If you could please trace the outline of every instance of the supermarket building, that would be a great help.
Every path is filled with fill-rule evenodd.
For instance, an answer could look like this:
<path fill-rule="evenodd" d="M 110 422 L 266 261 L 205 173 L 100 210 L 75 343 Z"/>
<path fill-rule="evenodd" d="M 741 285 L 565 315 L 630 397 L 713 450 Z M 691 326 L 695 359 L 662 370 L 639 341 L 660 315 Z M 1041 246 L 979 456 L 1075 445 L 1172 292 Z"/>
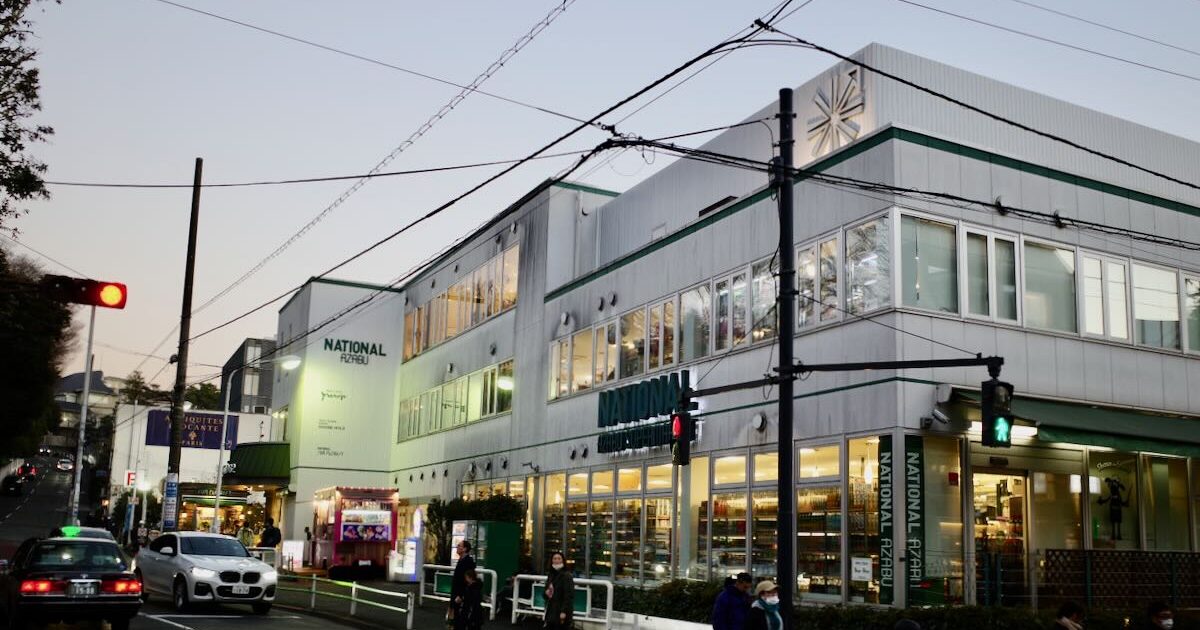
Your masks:
<path fill-rule="evenodd" d="M 795 457 L 797 595 L 804 602 L 1028 604 L 1082 594 L 1085 566 L 1136 567 L 1145 574 L 1194 566 L 1200 547 L 1200 254 L 1170 240 L 1200 242 L 1200 193 L 993 120 L 852 65 L 841 64 L 796 88 L 799 130 L 794 161 L 813 173 L 884 184 L 870 188 L 807 175 L 795 180 L 796 259 L 799 294 L 795 354 L 807 363 L 964 357 L 976 353 L 1004 356 L 1003 378 L 1016 386 L 1014 446 L 984 449 L 977 427 L 983 367 L 815 374 L 795 386 Z M 567 182 L 545 183 L 512 204 L 397 290 L 314 279 L 279 312 L 280 351 L 305 358 L 296 372 L 277 371 L 273 406 L 283 418 L 288 462 L 279 471 L 286 534 L 294 538 L 312 521 L 314 492 L 331 485 L 396 488 L 403 531 L 430 499 L 508 493 L 527 500 L 525 544 L 538 567 L 552 550 L 564 550 L 577 574 L 648 586 L 672 577 L 713 579 L 741 570 L 772 576 L 777 543 L 776 390 L 734 392 L 701 399 L 701 429 L 690 466 L 672 469 L 660 417 L 630 418 L 611 406 L 621 388 L 650 392 L 687 372 L 695 388 L 760 378 L 776 364 L 777 207 L 763 173 L 682 159 L 621 194 Z M 1200 144 L 879 45 L 870 45 L 854 58 L 1007 117 L 1185 180 L 1182 165 L 1200 163 Z M 776 135 L 773 122 L 727 129 L 703 148 L 766 162 Z M 1141 594 L 1093 583 L 1088 595 L 1109 603 Z M 361 312 L 303 334 L 367 295 L 375 298 Z M 1105 233 L 1054 220 L 1054 215 L 1107 225 Z M 775 102 L 746 119 L 773 117 Z"/>

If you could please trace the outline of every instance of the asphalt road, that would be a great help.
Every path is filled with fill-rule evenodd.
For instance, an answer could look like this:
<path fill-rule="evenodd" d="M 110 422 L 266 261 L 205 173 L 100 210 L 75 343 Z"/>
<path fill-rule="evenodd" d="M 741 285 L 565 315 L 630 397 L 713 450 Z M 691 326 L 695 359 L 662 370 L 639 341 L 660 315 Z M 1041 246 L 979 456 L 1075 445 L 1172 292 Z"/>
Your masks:
<path fill-rule="evenodd" d="M 274 609 L 265 617 L 252 614 L 248 606 L 216 606 L 197 609 L 184 614 L 175 613 L 168 603 L 151 601 L 143 605 L 138 618 L 131 624 L 131 628 L 143 630 L 214 630 L 232 628 L 304 629 L 333 628 L 349 628 L 355 626 L 344 626 L 324 618 L 312 617 L 285 610 Z"/>

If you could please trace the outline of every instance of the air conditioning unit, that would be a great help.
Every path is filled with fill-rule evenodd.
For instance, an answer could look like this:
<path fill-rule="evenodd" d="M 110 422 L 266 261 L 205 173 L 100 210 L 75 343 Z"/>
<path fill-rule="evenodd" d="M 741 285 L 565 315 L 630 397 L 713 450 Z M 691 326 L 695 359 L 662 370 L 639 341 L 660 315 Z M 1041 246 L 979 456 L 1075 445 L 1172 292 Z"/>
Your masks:
<path fill-rule="evenodd" d="M 264 414 L 268 413 L 268 407 L 261 405 L 257 405 L 253 407 L 253 413 L 258 414 Z"/>

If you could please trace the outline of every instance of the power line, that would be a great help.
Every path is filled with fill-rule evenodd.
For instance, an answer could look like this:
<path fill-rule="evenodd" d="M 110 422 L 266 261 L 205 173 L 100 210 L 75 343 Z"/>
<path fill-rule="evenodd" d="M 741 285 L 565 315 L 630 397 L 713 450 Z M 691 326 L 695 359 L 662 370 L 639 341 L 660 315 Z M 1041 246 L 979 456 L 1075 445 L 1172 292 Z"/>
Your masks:
<path fill-rule="evenodd" d="M 452 81 L 355 53 L 242 21 L 167 0 L 155 0 L 161 3 L 270 35 L 346 57 L 460 89 L 468 89 L 468 87 Z M 529 109 L 576 122 L 581 122 L 576 117 L 547 108 L 482 90 L 477 87 L 471 91 L 484 96 Z"/>
<path fill-rule="evenodd" d="M 87 278 L 88 275 L 30 246 L 15 238 L 6 234 L 0 233 L 0 236 L 2 236 L 11 242 L 30 251 L 46 260 L 51 262 L 81 277 Z"/>
<path fill-rule="evenodd" d="M 899 2 L 999 30 L 1033 39 L 1062 47 L 1146 69 L 1194 81 L 1200 82 L 1200 76 L 1193 75 L 1167 69 L 1130 59 L 1110 54 L 1012 28 L 919 3 L 912 0 L 898 0 Z"/>
<path fill-rule="evenodd" d="M 1194 50 L 1128 31 L 1068 13 L 1060 11 L 1025 0 L 1010 0 L 1013 2 L 1070 19 L 1129 36 L 1148 42 L 1196 56 L 1200 56 L 1200 51 Z"/>

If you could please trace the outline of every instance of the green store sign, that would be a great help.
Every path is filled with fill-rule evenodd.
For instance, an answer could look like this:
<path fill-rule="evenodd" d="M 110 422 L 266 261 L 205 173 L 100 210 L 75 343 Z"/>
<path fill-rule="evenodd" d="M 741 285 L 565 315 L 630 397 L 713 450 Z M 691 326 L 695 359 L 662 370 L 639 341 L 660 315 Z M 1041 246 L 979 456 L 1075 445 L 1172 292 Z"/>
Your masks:
<path fill-rule="evenodd" d="M 678 373 L 662 376 L 600 393 L 598 407 L 598 428 L 607 429 L 672 414 L 677 410 L 681 392 L 690 386 L 690 373 L 686 369 Z M 605 432 L 599 436 L 597 451 L 603 453 L 619 452 L 625 450 L 669 445 L 671 441 L 670 419 L 660 421 Z"/>

